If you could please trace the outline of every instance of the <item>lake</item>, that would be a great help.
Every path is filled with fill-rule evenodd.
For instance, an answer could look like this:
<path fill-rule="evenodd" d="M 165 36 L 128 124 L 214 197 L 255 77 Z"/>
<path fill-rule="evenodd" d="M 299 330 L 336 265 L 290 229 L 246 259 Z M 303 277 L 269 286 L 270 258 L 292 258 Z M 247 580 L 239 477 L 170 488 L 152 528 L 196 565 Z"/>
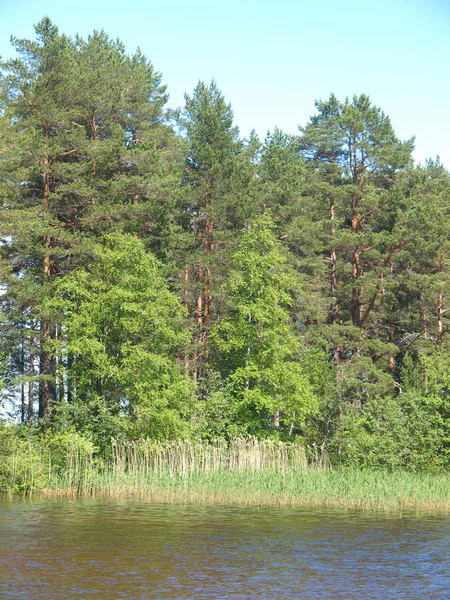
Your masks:
<path fill-rule="evenodd" d="M 222 598 L 245 599 L 253 598 L 366 599 L 372 598 L 450 599 L 450 518 L 443 516 L 389 516 L 358 512 L 301 509 L 149 504 L 133 500 L 64 500 L 44 498 L 30 500 L 0 501 L 0 599 L 115 598 L 137 599 L 156 598 L 166 599 L 183 598 L 207 599 Z"/>

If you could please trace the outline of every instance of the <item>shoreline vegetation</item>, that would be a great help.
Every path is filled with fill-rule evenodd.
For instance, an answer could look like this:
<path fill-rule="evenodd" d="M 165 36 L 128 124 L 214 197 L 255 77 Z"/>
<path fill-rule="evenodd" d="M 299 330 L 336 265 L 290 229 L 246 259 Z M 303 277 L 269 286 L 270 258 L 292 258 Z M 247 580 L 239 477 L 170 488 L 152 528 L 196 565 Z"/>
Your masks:
<path fill-rule="evenodd" d="M 150 502 L 224 504 L 247 506 L 258 506 L 353 509 L 400 514 L 404 512 L 436 514 L 450 512 L 450 474 L 444 472 L 428 473 L 398 471 L 332 469 L 325 459 L 308 460 L 304 448 L 299 444 L 251 438 L 239 438 L 227 443 L 222 440 L 214 442 L 188 442 L 180 440 L 161 443 L 150 440 L 122 443 L 112 440 L 109 456 L 97 457 L 86 440 L 74 436 L 59 445 L 39 447 L 29 444 L 17 445 L 6 460 L 0 457 L 0 490 L 9 495 L 39 495 L 64 498 L 134 498 Z"/>
<path fill-rule="evenodd" d="M 275 128 L 261 140 L 254 131 L 245 139 L 237 129 L 232 108 L 215 80 L 198 82 L 177 111 L 166 106 L 170 95 L 162 75 L 139 49 L 130 55 L 122 42 L 103 31 L 71 38 L 45 16 L 35 27 L 33 39 L 11 38 L 15 57 L 0 64 L 0 493 L 88 496 L 138 496 L 165 501 L 231 502 L 247 504 L 359 507 L 375 510 L 448 510 L 450 492 L 450 173 L 437 157 L 415 167 L 413 158 L 414 138 L 400 140 L 387 114 L 364 93 L 317 100 L 295 136 Z"/>

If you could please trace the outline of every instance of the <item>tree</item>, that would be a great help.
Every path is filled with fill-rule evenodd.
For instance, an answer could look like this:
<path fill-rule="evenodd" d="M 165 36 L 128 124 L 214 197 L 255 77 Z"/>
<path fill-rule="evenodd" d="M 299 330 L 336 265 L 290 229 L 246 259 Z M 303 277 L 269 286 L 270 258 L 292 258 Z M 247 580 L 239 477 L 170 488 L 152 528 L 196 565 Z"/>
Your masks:
<path fill-rule="evenodd" d="M 340 232 L 332 224 L 330 233 L 335 240 L 333 245 L 338 244 L 342 258 L 350 269 L 348 282 L 343 289 L 351 298 L 343 298 L 343 306 L 349 306 L 352 324 L 358 327 L 364 327 L 380 295 L 381 287 L 374 281 L 380 277 L 380 272 L 389 266 L 393 255 L 401 246 L 395 227 L 395 195 L 390 193 L 395 183 L 395 174 L 410 164 L 413 141 L 401 142 L 396 137 L 388 117 L 364 95 L 354 96 L 352 102 L 339 103 L 332 94 L 328 102 L 315 103 L 320 112 L 302 131 L 299 148 L 306 159 L 314 161 L 320 171 L 326 170 L 326 176 L 331 187 L 341 188 L 339 212 L 341 216 Z M 335 295 L 337 287 L 336 264 L 337 247 L 332 249 L 330 260 L 332 275 L 331 291 Z M 330 221 L 334 221 L 336 213 L 334 194 L 331 188 Z M 337 322 L 335 315 L 331 322 Z"/>
<path fill-rule="evenodd" d="M 336 366 L 341 363 L 339 372 L 344 380 L 343 361 L 349 365 L 350 385 L 355 377 L 361 381 L 358 392 L 355 388 L 349 395 L 355 399 L 363 387 L 367 393 L 370 388 L 366 383 L 375 383 L 371 393 L 386 393 L 394 390 L 392 378 L 395 352 L 395 329 L 390 316 L 396 287 L 393 263 L 409 237 L 405 227 L 405 204 L 401 189 L 403 184 L 402 177 L 410 163 L 413 141 L 401 142 L 395 135 L 388 117 L 365 96 L 361 95 L 341 103 L 332 95 L 328 102 L 317 102 L 319 112 L 300 133 L 300 152 L 314 168 L 311 190 L 313 197 L 325 194 L 330 198 L 329 221 L 329 255 L 324 257 L 330 264 L 330 292 L 329 329 L 321 332 L 330 344 Z M 391 384 L 383 372 L 391 371 Z"/>
<path fill-rule="evenodd" d="M 382 286 L 374 281 L 373 275 L 379 279 L 384 270 L 388 270 L 393 255 L 403 243 L 398 238 L 395 221 L 389 219 L 393 211 L 390 205 L 395 196 L 389 193 L 394 182 L 396 172 L 407 167 L 411 160 L 413 141 L 401 142 L 396 137 L 388 117 L 378 107 L 372 106 L 367 95 L 353 96 L 352 104 L 347 100 L 342 109 L 341 123 L 345 152 L 344 176 L 348 177 L 350 202 L 349 221 L 351 235 L 345 248 L 351 257 L 351 312 L 353 325 L 363 327 L 372 312 L 379 297 Z M 364 298 L 365 292 L 368 288 L 372 288 L 368 295 Z M 362 279 L 371 280 L 363 284 Z"/>
<path fill-rule="evenodd" d="M 51 311 L 58 313 L 64 324 L 61 337 L 53 346 L 53 351 L 74 357 L 70 368 L 65 369 L 65 378 L 72 381 L 73 395 L 68 404 L 64 403 L 63 417 L 68 412 L 79 428 L 93 432 L 98 437 L 108 442 L 108 436 L 128 434 L 131 438 L 148 436 L 158 438 L 181 436 L 189 429 L 189 413 L 192 396 L 192 387 L 188 379 L 180 374 L 176 359 L 177 348 L 182 347 L 187 341 L 183 325 L 184 313 L 179 301 L 167 288 L 161 273 L 161 266 L 153 255 L 146 252 L 143 243 L 134 237 L 117 234 L 107 234 L 102 244 L 95 245 L 94 260 L 89 268 L 78 268 L 60 282 L 57 294 L 50 304 Z"/>
<path fill-rule="evenodd" d="M 327 249 L 328 239 L 328 224 L 324 225 L 323 209 L 326 207 L 322 196 L 317 193 L 316 179 L 312 176 L 308 165 L 298 151 L 299 142 L 295 136 L 286 135 L 278 128 L 272 133 L 267 135 L 260 153 L 261 158 L 258 167 L 258 175 L 255 184 L 262 210 L 269 207 L 272 212 L 279 240 L 289 251 L 286 255 L 303 280 L 308 280 L 308 285 L 301 290 L 304 314 L 308 323 L 316 323 L 324 319 L 329 288 L 325 281 L 326 264 L 322 258 Z"/>
<path fill-rule="evenodd" d="M 12 60 L 2 66 L 6 73 L 2 80 L 2 129 L 5 134 L 5 158 L 1 166 L 7 199 L 3 208 L 3 233 L 9 236 L 9 243 L 3 245 L 2 249 L 8 260 L 14 264 L 14 273 L 29 282 L 39 281 L 41 292 L 37 294 L 29 289 L 30 307 L 34 297 L 51 293 L 52 281 L 59 268 L 56 256 L 61 246 L 56 233 L 59 214 L 55 214 L 54 192 L 67 170 L 66 160 L 79 151 L 79 135 L 70 136 L 74 114 L 70 109 L 74 68 L 74 44 L 65 36 L 60 36 L 56 27 L 46 18 L 36 26 L 37 41 L 12 40 L 22 59 Z M 47 351 L 43 340 L 56 337 L 56 325 L 44 315 L 39 315 L 39 416 L 46 421 L 50 417 L 56 392 L 56 364 Z"/>
<path fill-rule="evenodd" d="M 192 312 L 196 321 L 195 350 L 192 370 L 195 382 L 199 380 L 204 372 L 209 360 L 209 332 L 214 311 L 213 302 L 214 259 L 217 251 L 218 237 L 218 230 L 224 229 L 232 214 L 233 183 L 237 176 L 237 165 L 236 158 L 242 150 L 242 145 L 238 137 L 238 129 L 233 124 L 233 115 L 231 107 L 225 100 L 214 81 L 208 86 L 200 81 L 196 87 L 192 96 L 185 95 L 186 104 L 184 108 L 182 122 L 186 129 L 188 147 L 184 174 L 185 198 L 184 225 L 193 235 L 192 248 L 184 269 L 185 293 L 185 304 Z M 195 298 L 189 298 L 191 289 Z"/>
<path fill-rule="evenodd" d="M 61 34 L 46 17 L 36 27 L 37 41 L 13 40 L 20 57 L 3 64 L 1 129 L 4 134 L 4 159 L 0 163 L 5 199 L 2 209 L 2 232 L 6 241 L 1 248 L 4 261 L 11 266 L 4 279 L 11 307 L 24 308 L 23 302 L 13 302 L 17 279 L 27 284 L 29 327 L 37 321 L 36 334 L 29 339 L 39 338 L 39 416 L 46 425 L 51 421 L 54 406 L 63 383 L 57 385 L 58 358 L 48 352 L 47 341 L 56 340 L 61 324 L 52 320 L 43 308 L 47 299 L 53 295 L 56 281 L 90 258 L 93 241 L 106 230 L 127 231 L 150 239 L 153 250 L 167 252 L 167 240 L 172 234 L 173 190 L 178 184 L 176 161 L 177 146 L 163 110 L 167 97 L 160 75 L 139 51 L 129 58 L 120 42 L 110 40 L 104 32 L 96 32 L 85 41 L 78 37 L 73 40 Z"/>
<path fill-rule="evenodd" d="M 412 330 L 421 335 L 423 339 L 433 342 L 440 346 L 444 343 L 444 337 L 447 330 L 447 312 L 450 289 L 449 269 L 450 243 L 449 231 L 450 223 L 450 175 L 438 161 L 430 161 L 424 167 L 420 166 L 413 170 L 405 184 L 405 195 L 408 206 L 407 215 L 410 226 L 410 240 L 402 258 L 402 269 L 405 288 L 409 283 L 409 300 L 417 306 L 414 314 L 418 317 L 415 323 L 411 323 Z"/>
<path fill-rule="evenodd" d="M 340 207 L 336 207 L 338 200 L 342 205 L 342 184 L 341 169 L 345 156 L 345 148 L 342 143 L 342 134 L 340 124 L 341 105 L 333 93 L 328 101 L 316 101 L 315 105 L 319 115 L 311 117 L 310 123 L 306 127 L 301 128 L 300 151 L 306 161 L 312 164 L 315 170 L 314 174 L 309 185 L 309 193 L 329 201 L 329 280 L 329 293 L 331 298 L 328 321 L 335 326 L 339 319 L 339 307 L 337 298 L 338 280 L 338 272 L 336 244 L 335 236 L 336 232 L 336 225 L 340 225 L 336 214 Z M 334 349 L 334 361 L 338 362 L 338 350 Z"/>
<path fill-rule="evenodd" d="M 218 323 L 214 330 L 214 342 L 218 354 L 217 361 L 219 369 L 228 382 L 233 402 L 238 404 L 242 419 L 250 433 L 275 430 L 282 426 L 284 431 L 292 433 L 294 428 L 301 428 L 306 416 L 315 412 L 317 401 L 312 386 L 302 366 L 301 344 L 293 329 L 289 311 L 292 305 L 291 291 L 296 285 L 295 279 L 285 267 L 285 259 L 273 233 L 273 220 L 266 214 L 255 220 L 244 235 L 234 256 L 233 269 L 226 287 L 230 303 L 230 315 Z"/>

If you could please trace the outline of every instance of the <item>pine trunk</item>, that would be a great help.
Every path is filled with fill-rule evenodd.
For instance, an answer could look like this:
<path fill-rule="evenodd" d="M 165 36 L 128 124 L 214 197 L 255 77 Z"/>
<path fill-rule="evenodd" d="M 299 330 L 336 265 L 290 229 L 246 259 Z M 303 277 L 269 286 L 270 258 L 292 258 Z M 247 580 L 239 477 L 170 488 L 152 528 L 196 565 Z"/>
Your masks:
<path fill-rule="evenodd" d="M 44 420 L 44 428 L 47 428 L 52 415 L 53 404 L 55 399 L 56 389 L 56 364 L 55 359 L 48 350 L 46 342 L 49 340 L 54 340 L 56 335 L 56 328 L 53 322 L 46 317 L 41 319 L 40 326 L 40 350 L 39 373 L 42 378 L 39 380 L 39 418 Z M 44 282 L 48 282 L 53 275 L 50 254 L 51 240 L 46 233 L 43 240 L 45 248 L 44 264 L 43 267 Z M 49 202 L 50 184 L 48 170 L 50 164 L 47 154 L 44 158 L 44 172 L 42 176 L 43 182 L 43 203 L 44 211 L 48 211 L 49 207 Z"/>
<path fill-rule="evenodd" d="M 28 385 L 28 399 L 27 420 L 30 425 L 33 421 L 34 414 L 34 406 L 33 408 L 34 400 L 34 383 L 33 379 L 34 375 L 34 347 L 35 339 L 32 334 L 29 341 L 29 367 L 28 374 L 29 378 Z M 34 323 L 32 323 L 30 328 L 32 332 L 34 329 Z"/>
<path fill-rule="evenodd" d="M 22 379 L 21 386 L 21 423 L 24 424 L 25 420 L 25 383 Z M 21 361 L 20 370 L 22 377 L 25 373 L 25 361 L 24 340 L 23 336 L 22 334 L 21 347 Z"/>
<path fill-rule="evenodd" d="M 333 246 L 330 252 L 330 287 L 332 299 L 330 313 L 330 322 L 333 324 L 337 324 L 338 320 L 338 305 L 336 296 L 337 288 L 337 259 L 336 250 L 333 244 Z M 331 237 L 334 245 L 335 230 L 334 222 L 335 218 L 335 209 L 334 198 L 332 197 L 330 201 L 330 210 L 331 232 Z"/>
<path fill-rule="evenodd" d="M 52 416 L 53 405 L 56 393 L 56 366 L 54 358 L 46 347 L 46 342 L 55 338 L 55 327 L 53 322 L 49 319 L 43 318 L 40 325 L 40 349 L 39 374 L 44 377 L 39 382 L 39 418 L 45 420 L 44 428 L 48 427 L 49 422 Z"/>
<path fill-rule="evenodd" d="M 357 247 L 353 252 L 351 261 L 353 285 L 352 286 L 352 294 L 351 303 L 352 321 L 354 326 L 360 327 L 361 323 L 361 289 L 358 283 L 360 272 L 359 263 L 360 253 Z M 358 220 L 358 210 L 360 198 L 359 194 L 355 193 L 352 196 L 352 206 L 351 229 L 353 233 L 357 233 L 359 225 Z"/>
<path fill-rule="evenodd" d="M 438 296 L 437 309 L 437 345 L 442 345 L 444 329 L 443 326 L 444 304 L 444 296 L 442 292 L 439 292 Z M 441 274 L 444 269 L 444 259 L 442 251 L 440 255 L 439 266 L 439 270 Z"/>
<path fill-rule="evenodd" d="M 444 299 L 444 296 L 442 292 L 438 294 L 437 313 L 437 344 L 442 346 L 444 328 L 443 330 Z"/>
<path fill-rule="evenodd" d="M 189 283 L 189 268 L 187 265 L 184 270 L 183 278 L 184 282 L 183 302 L 186 313 L 186 315 L 189 315 L 189 289 L 188 291 Z M 189 373 L 190 368 L 189 359 L 189 355 L 187 349 L 185 349 L 184 356 L 184 374 L 186 377 Z"/>
<path fill-rule="evenodd" d="M 352 277 L 353 281 L 352 292 L 351 305 L 352 319 L 353 325 L 359 327 L 361 324 L 361 289 L 357 282 L 358 282 L 359 278 L 359 259 L 360 257 L 357 248 L 352 255 Z"/>
<path fill-rule="evenodd" d="M 389 355 L 389 369 L 392 375 L 393 377 L 394 375 L 395 367 L 395 363 L 393 354 L 391 352 Z M 394 328 L 391 322 L 389 325 L 389 343 L 392 344 L 394 343 Z"/>

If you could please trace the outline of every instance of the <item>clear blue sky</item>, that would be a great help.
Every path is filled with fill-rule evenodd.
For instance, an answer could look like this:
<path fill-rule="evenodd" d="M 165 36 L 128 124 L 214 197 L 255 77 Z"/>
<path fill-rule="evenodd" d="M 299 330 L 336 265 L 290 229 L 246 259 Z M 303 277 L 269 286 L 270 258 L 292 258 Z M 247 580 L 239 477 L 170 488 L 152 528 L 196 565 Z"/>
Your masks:
<path fill-rule="evenodd" d="M 397 135 L 403 139 L 416 136 L 415 160 L 421 162 L 438 154 L 446 167 L 450 170 L 450 0 L 377 0 L 370 2 L 351 0 L 226 0 L 158 0 L 0 0 L 0 53 L 4 59 L 11 56 L 10 36 L 34 38 L 33 25 L 47 14 L 64 34 L 86 36 L 94 29 L 103 29 L 112 37 L 121 39 L 130 53 L 139 46 L 161 73 L 171 95 L 170 106 L 182 106 L 184 92 L 191 92 L 199 79 L 209 82 L 213 76 L 227 99 L 232 104 L 236 122 L 245 137 L 253 127 L 261 137 L 276 125 L 290 133 L 296 133 L 298 125 L 304 125 L 315 111 L 314 101 L 319 98 L 326 99 L 333 91 L 341 100 L 356 93 L 365 93 L 390 116 Z"/>

